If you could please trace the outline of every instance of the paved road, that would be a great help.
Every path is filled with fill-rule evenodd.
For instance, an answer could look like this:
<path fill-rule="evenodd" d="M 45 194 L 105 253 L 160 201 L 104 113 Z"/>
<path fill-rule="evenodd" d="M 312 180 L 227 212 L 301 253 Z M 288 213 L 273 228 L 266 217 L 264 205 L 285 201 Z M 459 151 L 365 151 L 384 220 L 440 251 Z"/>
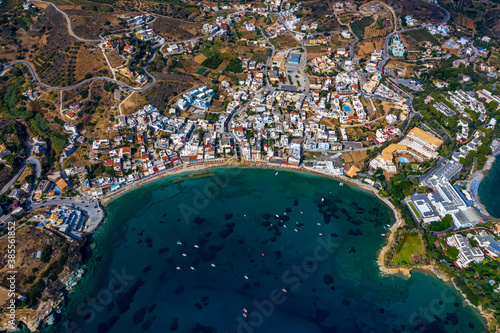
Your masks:
<path fill-rule="evenodd" d="M 141 88 L 135 88 L 116 80 L 104 77 L 100 77 L 84 80 L 72 86 L 66 87 L 64 88 L 47 86 L 41 82 L 32 66 L 27 62 L 22 60 L 16 61 L 4 67 L 0 74 L 2 76 L 12 67 L 18 64 L 22 64 L 28 67 L 35 83 L 45 89 L 55 91 L 68 91 L 79 87 L 89 82 L 96 81 L 109 81 L 136 92 L 141 92 L 150 88 L 155 82 L 155 78 L 146 71 L 147 66 L 156 56 L 155 48 L 153 45 L 153 50 L 150 59 L 146 62 L 142 68 L 146 75 L 150 78 L 150 82 Z M 101 42 L 105 40 L 105 37 L 100 36 L 100 40 L 83 39 L 75 35 L 72 29 L 71 21 L 67 14 L 52 3 L 39 0 L 33 0 L 43 3 L 48 4 L 52 6 L 65 17 L 68 25 L 68 31 L 70 35 L 80 41 L 89 42 Z"/>
<path fill-rule="evenodd" d="M 39 203 L 35 203 L 30 206 L 30 209 L 34 209 L 42 207 L 57 205 L 68 205 L 74 204 L 74 207 L 78 208 L 86 213 L 87 219 L 85 223 L 86 225 L 86 232 L 91 232 L 95 231 L 98 226 L 104 218 L 105 214 L 98 200 L 93 200 L 94 202 L 87 200 L 75 198 L 58 199 L 48 200 L 45 202 Z"/>
<path fill-rule="evenodd" d="M 263 75 L 264 79 L 263 81 L 263 85 L 264 89 L 266 87 L 268 82 L 267 71 L 267 67 L 271 66 L 270 65 L 270 62 L 272 59 L 275 53 L 275 49 L 274 45 L 270 42 L 267 36 L 261 28 L 259 28 L 260 31 L 262 36 L 265 38 L 267 44 L 270 45 L 270 46 L 272 50 L 270 55 L 267 60 L 263 71 Z M 268 89 L 273 90 L 274 90 L 273 86 Z"/>
<path fill-rule="evenodd" d="M 12 67 L 18 64 L 21 64 L 27 66 L 30 72 L 33 77 L 33 82 L 43 88 L 48 90 L 57 91 L 65 91 L 72 90 L 92 81 L 109 81 L 129 89 L 136 92 L 141 92 L 146 90 L 150 88 L 155 82 L 155 78 L 146 71 L 146 67 L 154 58 L 156 54 L 153 49 L 153 55 L 148 61 L 143 68 L 144 72 L 150 77 L 151 81 L 146 85 L 140 88 L 135 88 L 128 85 L 124 83 L 110 78 L 104 77 L 100 77 L 88 79 L 82 81 L 72 86 L 66 87 L 53 87 L 43 84 L 39 79 L 34 69 L 28 62 L 21 60 L 16 61 L 8 65 L 0 72 L 0 76 L 2 76 Z"/>
<path fill-rule="evenodd" d="M 298 68 L 300 73 L 304 80 L 306 86 L 305 87 L 305 93 L 309 92 L 310 88 L 310 83 L 308 77 L 305 72 L 305 68 L 307 61 L 307 50 L 302 41 L 296 37 L 294 32 L 290 30 L 286 24 L 283 21 L 281 14 L 284 1 L 282 1 L 281 4 L 280 9 L 280 13 L 277 15 L 280 22 L 284 27 L 289 34 L 301 45 L 301 48 L 304 52 L 301 57 L 301 61 Z"/>
<path fill-rule="evenodd" d="M 35 165 L 36 171 L 36 178 L 41 178 L 41 167 L 40 163 L 37 158 L 36 158 L 32 156 L 33 157 L 31 157 L 27 159 L 27 163 Z"/>
<path fill-rule="evenodd" d="M 444 10 L 446 15 L 444 20 L 436 24 L 428 24 L 423 26 L 395 31 L 391 33 L 386 37 L 384 47 L 384 51 L 383 60 L 380 62 L 379 67 L 380 72 L 384 67 L 386 63 L 389 59 L 389 54 L 388 47 L 390 39 L 395 35 L 409 31 L 425 29 L 432 26 L 441 25 L 445 24 L 450 18 L 450 15 L 448 11 L 438 5 L 435 5 L 440 9 Z"/>
<path fill-rule="evenodd" d="M 79 37 L 73 32 L 71 24 L 71 21 L 67 14 L 61 10 L 56 6 L 53 3 L 40 0 L 33 0 L 31 1 L 38 2 L 50 5 L 55 8 L 55 10 L 62 14 L 65 18 L 68 24 L 68 31 L 70 35 L 80 41 L 87 42 L 101 42 L 102 40 L 85 39 Z"/>
<path fill-rule="evenodd" d="M 7 184 L 0 190 L 0 194 L 2 194 L 9 190 L 10 187 L 12 186 L 22 173 L 27 165 L 31 164 L 35 165 L 36 171 L 36 178 L 40 178 L 41 174 L 41 167 L 39 161 L 34 157 L 29 157 L 29 158 L 22 162 L 22 164 L 20 168 L 17 172 Z"/>

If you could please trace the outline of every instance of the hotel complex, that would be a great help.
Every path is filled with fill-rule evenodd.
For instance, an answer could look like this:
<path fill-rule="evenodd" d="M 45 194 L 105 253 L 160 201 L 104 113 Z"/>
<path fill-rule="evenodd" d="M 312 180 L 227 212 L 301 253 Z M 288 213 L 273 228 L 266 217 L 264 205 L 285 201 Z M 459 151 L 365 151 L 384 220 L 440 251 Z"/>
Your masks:
<path fill-rule="evenodd" d="M 397 172 L 397 167 L 393 160 L 395 154 L 405 154 L 409 155 L 416 160 L 421 161 L 434 158 L 438 156 L 437 150 L 443 142 L 441 139 L 437 138 L 431 134 L 422 130 L 419 128 L 413 128 L 404 139 L 397 144 L 391 144 L 382 151 L 382 154 L 371 160 L 369 164 L 372 169 L 376 169 L 380 168 L 386 172 L 392 174 Z"/>

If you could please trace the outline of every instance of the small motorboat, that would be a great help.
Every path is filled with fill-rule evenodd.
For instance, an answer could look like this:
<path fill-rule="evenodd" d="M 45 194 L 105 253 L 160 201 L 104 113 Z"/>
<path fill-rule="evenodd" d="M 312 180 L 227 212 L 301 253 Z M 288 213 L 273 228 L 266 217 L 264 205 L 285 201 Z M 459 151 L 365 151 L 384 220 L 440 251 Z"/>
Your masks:
<path fill-rule="evenodd" d="M 249 279 L 247 275 L 243 276 L 246 277 L 244 278 L 248 280 Z"/>
<path fill-rule="evenodd" d="M 343 186 L 345 184 L 341 182 L 340 181 L 339 186 Z"/>
<path fill-rule="evenodd" d="M 199 248 L 199 246 L 198 245 L 194 245 L 195 248 Z"/>
<path fill-rule="evenodd" d="M 298 229 L 296 228 L 293 230 L 296 232 L 298 232 Z"/>
<path fill-rule="evenodd" d="M 385 234 L 381 234 L 381 236 L 385 236 Z"/>
<path fill-rule="evenodd" d="M 188 256 L 184 253 L 183 252 L 182 256 L 186 257 Z"/>
<path fill-rule="evenodd" d="M 178 246 L 179 245 L 180 245 L 184 244 L 180 241 L 177 241 Z"/>
<path fill-rule="evenodd" d="M 276 171 L 275 176 L 277 176 L 279 172 L 277 172 Z"/>
<path fill-rule="evenodd" d="M 211 265 L 212 267 L 216 267 L 216 265 L 212 263 Z"/>
<path fill-rule="evenodd" d="M 178 270 L 182 269 L 180 267 L 176 267 L 177 271 Z"/>
<path fill-rule="evenodd" d="M 192 265 L 191 268 L 190 266 L 191 270 L 195 270 L 195 269 Z"/>

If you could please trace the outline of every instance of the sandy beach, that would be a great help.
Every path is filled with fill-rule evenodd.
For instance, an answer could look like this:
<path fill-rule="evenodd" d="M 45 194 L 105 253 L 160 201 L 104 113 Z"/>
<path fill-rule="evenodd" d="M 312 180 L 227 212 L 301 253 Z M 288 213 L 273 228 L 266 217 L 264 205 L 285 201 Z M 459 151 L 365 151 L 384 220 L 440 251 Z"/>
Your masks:
<path fill-rule="evenodd" d="M 274 169 L 278 170 L 283 169 L 297 172 L 301 172 L 325 176 L 351 185 L 364 191 L 374 195 L 393 211 L 395 222 L 391 227 L 385 242 L 387 244 L 382 248 L 377 257 L 377 263 L 380 269 L 381 274 L 389 276 L 394 275 L 400 275 L 405 278 L 411 278 L 411 270 L 407 268 L 390 268 L 385 266 L 384 260 L 387 250 L 391 247 L 394 240 L 394 231 L 398 229 L 403 223 L 400 213 L 388 199 L 380 195 L 377 189 L 369 185 L 357 180 L 341 176 L 335 176 L 329 173 L 310 168 L 278 165 L 273 165 L 266 162 L 240 162 L 235 158 L 219 160 L 212 164 L 200 163 L 192 165 L 184 164 L 152 177 L 147 178 L 117 191 L 100 200 L 104 206 L 113 200 L 128 192 L 141 186 L 165 177 L 207 170 L 214 168 L 229 167 L 254 168 Z"/>
<path fill-rule="evenodd" d="M 270 164 L 266 162 L 241 162 L 234 158 L 228 159 L 221 159 L 207 163 L 200 162 L 190 165 L 184 164 L 167 171 L 145 179 L 117 191 L 101 199 L 103 206 L 122 195 L 141 186 L 165 177 L 186 174 L 217 168 L 231 167 L 250 168 L 258 168 L 278 170 L 287 170 L 324 176 L 353 186 L 359 189 L 370 193 L 374 195 L 392 210 L 395 219 L 385 240 L 385 245 L 380 250 L 377 256 L 377 264 L 380 270 L 380 274 L 386 276 L 399 276 L 406 279 L 411 278 L 411 271 L 414 269 L 433 275 L 445 282 L 452 283 L 455 288 L 462 296 L 467 304 L 471 305 L 474 308 L 487 320 L 491 317 L 480 308 L 472 305 L 465 296 L 450 279 L 447 275 L 442 272 L 434 265 L 423 265 L 412 268 L 394 268 L 386 267 L 384 260 L 387 252 L 393 244 L 395 231 L 402 226 L 404 222 L 398 209 L 386 198 L 380 195 L 377 189 L 360 181 L 342 176 L 335 176 L 329 173 L 310 168 L 278 165 Z M 491 157 L 484 169 L 479 172 L 484 178 L 496 158 Z"/>

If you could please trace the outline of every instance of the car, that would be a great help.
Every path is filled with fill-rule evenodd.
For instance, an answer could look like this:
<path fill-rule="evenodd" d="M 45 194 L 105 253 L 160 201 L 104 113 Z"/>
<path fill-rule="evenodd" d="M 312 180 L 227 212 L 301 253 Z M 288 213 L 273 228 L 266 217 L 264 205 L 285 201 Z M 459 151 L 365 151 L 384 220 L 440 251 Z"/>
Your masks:
<path fill-rule="evenodd" d="M 85 207 L 89 207 L 87 204 Z"/>

